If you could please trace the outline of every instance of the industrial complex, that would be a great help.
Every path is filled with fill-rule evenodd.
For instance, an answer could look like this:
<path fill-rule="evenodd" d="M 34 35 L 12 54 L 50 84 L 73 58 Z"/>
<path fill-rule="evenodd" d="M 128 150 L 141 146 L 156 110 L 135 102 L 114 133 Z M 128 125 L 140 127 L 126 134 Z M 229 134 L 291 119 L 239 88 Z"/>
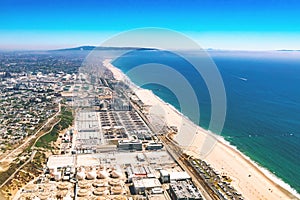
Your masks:
<path fill-rule="evenodd" d="M 139 112 L 128 103 L 125 96 L 119 96 L 120 90 L 112 89 L 107 82 L 100 79 L 98 84 L 92 84 L 88 76 L 80 74 L 72 86 L 68 86 L 64 93 L 70 106 L 73 106 L 75 113 L 75 124 L 60 136 L 61 142 L 60 154 L 49 157 L 43 174 L 38 177 L 35 181 L 28 184 L 16 195 L 19 199 L 162 199 L 174 200 L 185 199 L 193 199 L 198 200 L 203 199 L 201 193 L 194 184 L 192 179 L 167 151 L 157 135 L 148 125 Z M 133 95 L 132 98 L 138 101 L 137 97 Z M 142 106 L 140 101 L 138 106 Z"/>

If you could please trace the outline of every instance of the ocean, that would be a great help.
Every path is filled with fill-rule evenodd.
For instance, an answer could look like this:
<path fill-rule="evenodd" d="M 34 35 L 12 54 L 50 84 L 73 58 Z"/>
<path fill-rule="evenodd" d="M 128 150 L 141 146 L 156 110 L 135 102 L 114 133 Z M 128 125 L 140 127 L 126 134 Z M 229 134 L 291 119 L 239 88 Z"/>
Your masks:
<path fill-rule="evenodd" d="M 217 133 L 224 137 L 231 145 L 235 146 L 242 152 L 263 167 L 274 173 L 278 177 L 287 183 L 300 194 L 300 74 L 300 52 L 288 51 L 251 52 L 241 51 L 208 51 L 208 53 L 216 65 L 222 77 L 224 83 L 227 99 L 227 108 L 226 119 L 222 133 Z M 201 115 L 200 120 L 195 117 L 193 112 L 193 108 L 186 110 L 183 114 L 202 127 L 208 130 L 211 114 L 211 105 L 210 96 L 206 85 L 203 79 L 197 75 L 188 62 L 172 53 L 165 51 L 157 51 L 139 50 L 137 51 L 132 51 L 114 60 L 113 65 L 122 70 L 125 74 L 131 69 L 137 66 L 144 64 L 158 63 L 166 65 L 180 72 L 190 83 L 197 95 Z M 128 77 L 136 84 L 150 90 L 162 99 L 181 111 L 179 102 L 173 92 L 166 87 L 156 83 L 141 85 L 142 80 L 140 76 L 132 77 Z M 165 74 L 166 79 L 173 78 Z M 190 57 L 195 55 L 191 52 Z"/>

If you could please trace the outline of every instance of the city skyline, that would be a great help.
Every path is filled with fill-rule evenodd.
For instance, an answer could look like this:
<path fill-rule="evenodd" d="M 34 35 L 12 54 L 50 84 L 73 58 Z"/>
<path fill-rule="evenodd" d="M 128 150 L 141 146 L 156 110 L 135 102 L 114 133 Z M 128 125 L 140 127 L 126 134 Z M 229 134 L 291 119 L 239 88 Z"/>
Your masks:
<path fill-rule="evenodd" d="M 236 0 L 228 1 L 192 1 L 188 2 L 176 1 L 171 2 L 163 1 L 154 2 L 142 1 L 128 1 L 124 2 L 119 0 L 98 2 L 93 0 L 83 1 L 54 1 L 40 2 L 33 0 L 21 1 L 14 0 L 1 2 L 0 17 L 5 20 L 0 20 L 0 50 L 31 50 L 52 49 L 88 45 L 100 46 L 102 42 L 116 34 L 133 29 L 147 27 L 156 27 L 169 29 L 183 33 L 197 42 L 204 48 L 236 50 L 262 50 L 299 49 L 300 41 L 299 33 L 300 29 L 299 19 L 300 15 L 297 11 L 300 5 L 297 1 L 292 0 L 286 1 L 276 1 L 270 0 L 262 2 L 254 0 L 240 2 Z"/>

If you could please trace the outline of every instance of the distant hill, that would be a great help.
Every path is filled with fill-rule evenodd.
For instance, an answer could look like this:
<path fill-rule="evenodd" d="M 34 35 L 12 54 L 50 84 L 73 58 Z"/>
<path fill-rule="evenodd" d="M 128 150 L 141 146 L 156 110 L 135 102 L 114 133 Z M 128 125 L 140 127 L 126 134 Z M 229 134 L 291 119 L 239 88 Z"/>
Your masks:
<path fill-rule="evenodd" d="M 92 50 L 97 46 L 78 46 L 80 47 L 69 48 L 61 49 L 51 50 L 54 51 L 71 51 L 82 50 L 80 51 L 84 50 L 88 50 L 88 51 Z"/>
<path fill-rule="evenodd" d="M 108 47 L 98 46 L 100 47 L 94 46 L 78 46 L 80 47 L 69 48 L 53 50 L 50 51 L 84 51 L 101 50 L 157 50 L 159 49 L 151 48 L 146 48 L 130 47 Z"/>
<path fill-rule="evenodd" d="M 286 49 L 282 49 L 280 50 L 276 50 L 279 51 L 285 51 L 289 52 L 292 51 L 290 52 L 296 51 L 296 52 L 300 51 L 300 50 L 292 50 Z"/>

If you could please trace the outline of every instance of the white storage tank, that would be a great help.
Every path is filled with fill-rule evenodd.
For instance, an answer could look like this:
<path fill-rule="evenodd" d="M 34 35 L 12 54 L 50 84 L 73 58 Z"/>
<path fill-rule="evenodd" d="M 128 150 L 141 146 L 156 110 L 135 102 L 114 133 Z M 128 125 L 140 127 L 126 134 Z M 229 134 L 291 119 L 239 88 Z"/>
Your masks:
<path fill-rule="evenodd" d="M 101 179 L 105 179 L 109 177 L 109 173 L 107 171 L 103 170 L 99 171 L 98 172 L 97 177 Z"/>
<path fill-rule="evenodd" d="M 92 180 L 92 179 L 96 179 L 97 175 L 96 170 L 94 169 L 88 172 L 87 173 L 87 177 L 86 175 L 87 179 Z"/>
<path fill-rule="evenodd" d="M 114 178 L 120 178 L 122 175 L 123 174 L 119 171 L 113 170 L 111 173 L 111 177 Z"/>
<path fill-rule="evenodd" d="M 81 180 L 85 179 L 86 176 L 84 171 L 81 171 L 77 173 L 76 178 L 79 180 Z"/>

